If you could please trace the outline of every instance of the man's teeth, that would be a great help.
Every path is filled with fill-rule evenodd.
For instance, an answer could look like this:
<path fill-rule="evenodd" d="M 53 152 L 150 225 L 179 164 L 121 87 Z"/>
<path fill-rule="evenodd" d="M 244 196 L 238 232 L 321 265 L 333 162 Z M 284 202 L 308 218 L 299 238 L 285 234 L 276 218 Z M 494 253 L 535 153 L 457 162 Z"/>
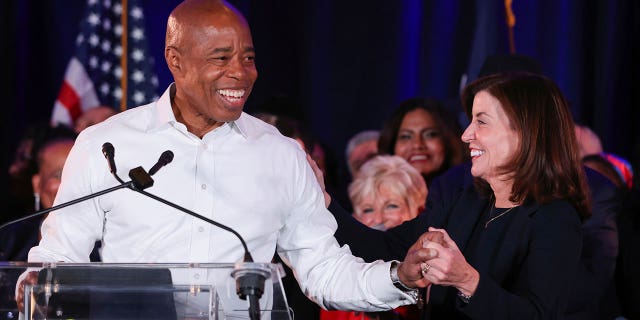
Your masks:
<path fill-rule="evenodd" d="M 221 90 L 217 90 L 217 92 L 221 95 L 229 97 L 238 98 L 240 98 L 244 96 L 245 92 L 245 90 L 237 90 L 223 89 Z"/>
<path fill-rule="evenodd" d="M 472 157 L 479 156 L 483 154 L 484 152 L 485 151 L 477 150 L 471 150 L 470 155 Z"/>

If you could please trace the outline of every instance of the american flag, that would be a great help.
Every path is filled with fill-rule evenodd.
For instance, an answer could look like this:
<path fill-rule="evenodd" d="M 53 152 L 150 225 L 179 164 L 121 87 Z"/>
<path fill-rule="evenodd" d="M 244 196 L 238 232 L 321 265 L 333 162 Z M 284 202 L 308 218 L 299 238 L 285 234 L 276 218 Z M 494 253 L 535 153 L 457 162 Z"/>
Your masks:
<path fill-rule="evenodd" d="M 122 105 L 123 93 L 121 86 L 121 78 L 124 72 L 121 63 L 121 57 L 124 51 L 120 40 L 124 31 L 127 35 L 127 90 L 125 107 L 134 107 L 157 99 L 158 80 L 153 67 L 154 60 L 148 53 L 148 46 L 145 34 L 143 9 L 138 0 L 128 0 L 127 30 L 123 30 L 121 19 L 123 8 L 121 0 L 88 0 L 84 15 L 80 25 L 80 32 L 76 40 L 76 50 L 67 67 L 63 83 L 53 109 L 51 120 L 52 124 L 61 123 L 71 125 L 86 110 L 102 105 L 118 108 Z"/>

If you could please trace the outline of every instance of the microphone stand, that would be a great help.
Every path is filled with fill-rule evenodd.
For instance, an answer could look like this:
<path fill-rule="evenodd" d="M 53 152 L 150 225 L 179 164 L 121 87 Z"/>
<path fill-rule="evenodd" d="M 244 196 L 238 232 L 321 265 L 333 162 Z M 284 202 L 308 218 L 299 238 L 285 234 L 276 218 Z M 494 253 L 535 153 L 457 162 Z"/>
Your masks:
<path fill-rule="evenodd" d="M 0 225 L 0 230 L 10 225 L 60 209 L 121 189 L 127 188 L 193 216 L 234 234 L 240 241 L 245 251 L 242 263 L 237 263 L 234 271 L 232 275 L 236 281 L 237 293 L 240 299 L 245 300 L 249 299 L 249 314 L 251 320 L 260 320 L 259 300 L 263 293 L 265 279 L 270 276 L 270 271 L 253 262 L 253 258 L 249 252 L 247 244 L 239 233 L 231 228 L 205 217 L 185 208 L 143 190 L 152 187 L 154 182 L 150 175 L 141 167 L 137 167 L 129 171 L 129 175 L 132 180 L 125 182 L 118 177 L 114 170 L 111 172 L 114 176 L 121 184 L 115 186 L 107 189 L 60 204 L 8 222 Z"/>
<path fill-rule="evenodd" d="M 37 211 L 36 212 L 20 218 L 8 222 L 0 225 L 0 230 L 8 226 L 31 218 L 43 215 L 50 212 L 87 200 L 121 189 L 126 188 L 133 188 L 134 182 L 132 181 L 121 183 L 121 184 L 98 192 L 67 202 L 45 209 Z"/>
<path fill-rule="evenodd" d="M 249 315 L 251 320 L 260 320 L 259 300 L 263 292 L 265 279 L 270 276 L 270 272 L 253 263 L 253 259 L 244 240 L 241 235 L 231 228 L 204 217 L 192 211 L 149 193 L 143 190 L 152 186 L 154 182 L 150 175 L 155 174 L 158 170 L 173 160 L 173 152 L 168 150 L 163 153 L 158 161 L 151 169 L 149 173 L 139 166 L 129 171 L 129 175 L 133 182 L 128 187 L 132 190 L 179 210 L 192 216 L 207 222 L 232 233 L 240 240 L 245 252 L 243 262 L 236 265 L 232 275 L 236 281 L 236 291 L 240 299 L 245 300 L 249 299 Z M 109 164 L 110 171 L 116 180 L 123 182 L 117 174 L 114 157 L 115 153 L 115 149 L 111 143 L 105 142 L 102 147 L 102 151 Z"/>
<path fill-rule="evenodd" d="M 176 209 L 221 228 L 234 234 L 240 241 L 245 251 L 244 258 L 242 263 L 236 263 L 234 270 L 231 274 L 236 281 L 236 292 L 240 299 L 249 301 L 249 311 L 250 320 L 260 320 L 260 310 L 259 301 L 264 291 L 264 285 L 265 281 L 271 274 L 269 270 L 256 263 L 253 263 L 253 259 L 243 238 L 237 231 L 227 226 L 212 220 L 183 207 L 143 190 L 153 185 L 153 180 L 150 175 L 141 167 L 137 167 L 128 172 L 133 184 L 129 185 L 130 189 Z M 120 180 L 116 173 L 112 172 L 117 179 Z"/>

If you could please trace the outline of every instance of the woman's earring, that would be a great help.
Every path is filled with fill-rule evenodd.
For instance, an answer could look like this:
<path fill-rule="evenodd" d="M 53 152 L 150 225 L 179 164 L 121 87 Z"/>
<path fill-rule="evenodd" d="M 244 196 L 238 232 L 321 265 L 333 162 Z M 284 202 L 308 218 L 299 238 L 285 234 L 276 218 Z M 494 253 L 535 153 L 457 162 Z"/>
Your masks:
<path fill-rule="evenodd" d="M 34 205 L 35 211 L 39 211 L 40 209 L 40 196 L 38 192 L 34 192 Z"/>

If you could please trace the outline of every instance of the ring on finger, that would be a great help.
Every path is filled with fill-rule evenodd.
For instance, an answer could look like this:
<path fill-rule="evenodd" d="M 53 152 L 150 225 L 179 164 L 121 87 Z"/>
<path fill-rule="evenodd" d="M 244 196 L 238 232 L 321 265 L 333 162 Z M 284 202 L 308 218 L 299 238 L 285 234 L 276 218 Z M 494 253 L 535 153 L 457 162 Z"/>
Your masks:
<path fill-rule="evenodd" d="M 423 276 L 423 277 L 427 274 L 431 267 L 432 266 L 426 263 L 422 263 L 421 266 L 421 272 Z"/>

